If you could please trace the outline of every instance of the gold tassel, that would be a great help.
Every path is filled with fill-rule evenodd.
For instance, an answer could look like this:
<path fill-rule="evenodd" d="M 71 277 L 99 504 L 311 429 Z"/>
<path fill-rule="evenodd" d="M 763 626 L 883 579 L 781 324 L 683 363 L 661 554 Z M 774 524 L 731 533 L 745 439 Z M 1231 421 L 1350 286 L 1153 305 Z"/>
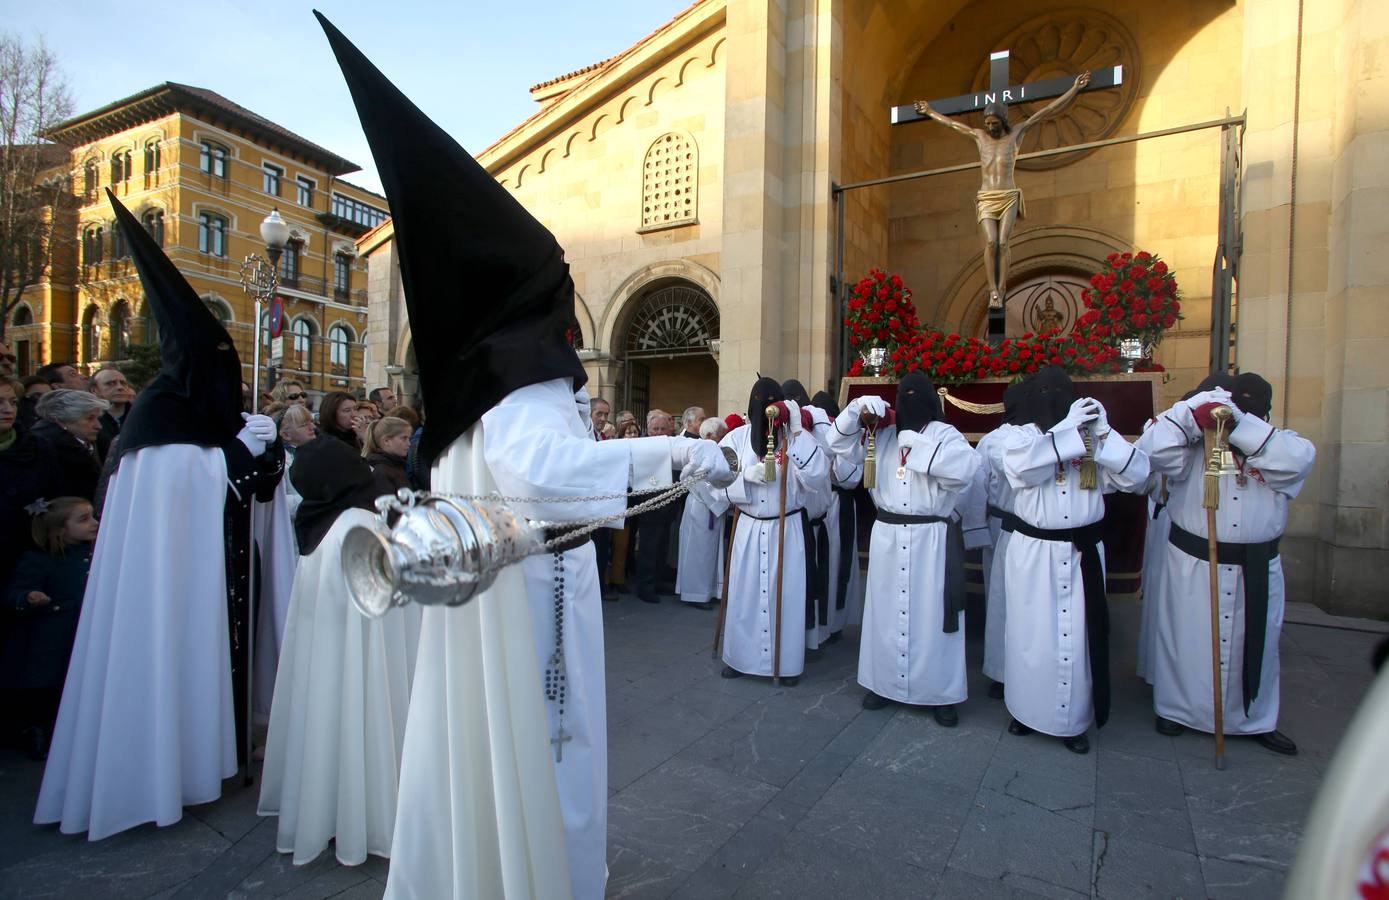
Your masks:
<path fill-rule="evenodd" d="M 1081 433 L 1086 452 L 1081 461 L 1079 485 L 1082 490 L 1097 490 L 1099 482 L 1097 466 L 1093 454 L 1094 442 L 1088 429 L 1082 428 Z"/>
<path fill-rule="evenodd" d="M 768 433 L 767 444 L 764 459 L 764 482 L 769 483 L 774 482 L 776 478 L 776 467 L 775 440 L 777 409 L 773 406 L 768 406 L 764 411 L 768 424 Z"/>
<path fill-rule="evenodd" d="M 1234 465 L 1233 456 L 1229 450 L 1225 428 L 1231 416 L 1230 408 L 1222 405 L 1210 410 L 1215 427 L 1203 433 L 1207 464 L 1203 477 L 1203 509 L 1218 509 L 1220 504 L 1220 478 L 1226 474 L 1234 474 L 1238 471 Z"/>
<path fill-rule="evenodd" d="M 863 488 L 871 490 L 876 488 L 876 459 L 875 440 L 876 428 L 870 428 L 868 434 L 862 482 Z"/>

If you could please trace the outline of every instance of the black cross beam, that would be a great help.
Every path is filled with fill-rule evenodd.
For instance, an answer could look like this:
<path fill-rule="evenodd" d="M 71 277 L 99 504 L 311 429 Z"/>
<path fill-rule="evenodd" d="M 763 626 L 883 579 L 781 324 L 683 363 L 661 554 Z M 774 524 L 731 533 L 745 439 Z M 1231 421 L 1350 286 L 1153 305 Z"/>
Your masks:
<path fill-rule="evenodd" d="M 929 101 L 931 108 L 943 115 L 952 115 L 981 110 L 988 104 L 996 102 L 1002 104 L 1050 99 L 1064 94 L 1075 82 L 1075 76 L 1063 76 L 1026 84 L 1009 85 L 1008 81 L 1009 69 L 1009 51 L 994 52 L 990 57 L 990 83 L 988 89 L 979 92 Z M 1123 84 L 1123 65 L 1093 71 L 1090 82 L 1083 90 L 1088 91 L 1118 87 Z M 928 118 L 915 110 L 914 105 L 909 104 L 891 108 L 891 125 L 900 125 Z"/>

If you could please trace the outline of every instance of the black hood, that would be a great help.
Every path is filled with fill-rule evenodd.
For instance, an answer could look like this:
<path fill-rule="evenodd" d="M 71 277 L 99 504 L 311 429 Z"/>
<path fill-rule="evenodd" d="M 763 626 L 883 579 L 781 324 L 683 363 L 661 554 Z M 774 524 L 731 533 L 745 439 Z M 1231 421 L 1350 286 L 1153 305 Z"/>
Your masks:
<path fill-rule="evenodd" d="M 824 391 L 820 391 L 815 395 L 811 399 L 810 405 L 821 409 L 833 420 L 839 415 L 840 411 L 839 406 L 828 392 Z"/>
<path fill-rule="evenodd" d="M 769 404 L 785 400 L 785 394 L 780 384 L 770 377 L 761 377 L 754 385 L 751 391 L 747 411 L 750 428 L 750 439 L 754 448 L 760 452 L 765 448 L 768 435 L 768 421 L 764 410 Z"/>
<path fill-rule="evenodd" d="M 1018 424 L 1035 424 L 1042 432 L 1047 432 L 1065 417 L 1077 397 L 1072 379 L 1058 366 L 1047 366 L 1034 375 L 1028 382 Z"/>
<path fill-rule="evenodd" d="M 421 396 L 429 414 L 429 427 L 421 438 L 420 453 L 428 463 L 508 394 L 521 387 L 560 378 L 571 378 L 575 391 L 586 382 L 586 374 L 570 343 L 574 320 L 574 286 L 556 238 L 454 140 L 401 93 L 369 60 L 317 11 L 351 93 L 391 210 L 396 250 L 419 371 Z"/>
<path fill-rule="evenodd" d="M 801 382 L 795 379 L 790 379 L 782 383 L 781 387 L 786 399 L 793 402 L 802 407 L 812 405 L 808 392 Z"/>
<path fill-rule="evenodd" d="M 1244 372 L 1234 377 L 1230 390 L 1234 402 L 1242 412 L 1250 413 L 1267 420 L 1271 413 L 1273 390 L 1271 384 L 1258 374 L 1250 372 Z"/>
<path fill-rule="evenodd" d="M 895 406 L 895 420 L 898 431 L 918 431 L 935 421 L 944 421 L 939 395 L 930 379 L 924 373 L 914 372 L 904 377 L 898 385 Z"/>
<path fill-rule="evenodd" d="M 1181 400 L 1187 400 L 1199 393 L 1221 388 L 1230 391 L 1233 395 L 1235 381 L 1233 376 L 1223 373 L 1214 373 L 1206 377 L 1194 388 L 1182 396 Z"/>
<path fill-rule="evenodd" d="M 122 428 L 117 452 L 122 455 L 141 447 L 175 444 L 187 444 L 216 447 L 233 440 L 243 424 L 242 365 L 231 336 L 141 224 L 108 189 L 108 195 L 157 326 L 163 365 L 158 375 L 138 394 Z"/>
<path fill-rule="evenodd" d="M 300 555 L 309 555 L 314 551 L 342 512 L 353 507 L 375 512 L 374 502 L 378 494 L 373 474 L 367 462 L 342 441 L 327 435 L 321 435 L 296 449 L 289 475 L 291 483 L 303 498 L 295 514 L 294 524 Z"/>
<path fill-rule="evenodd" d="M 1003 394 L 1003 423 L 1015 425 L 1026 424 L 1022 417 L 1026 397 L 1029 386 L 1029 380 L 1023 380 L 1010 385 Z"/>

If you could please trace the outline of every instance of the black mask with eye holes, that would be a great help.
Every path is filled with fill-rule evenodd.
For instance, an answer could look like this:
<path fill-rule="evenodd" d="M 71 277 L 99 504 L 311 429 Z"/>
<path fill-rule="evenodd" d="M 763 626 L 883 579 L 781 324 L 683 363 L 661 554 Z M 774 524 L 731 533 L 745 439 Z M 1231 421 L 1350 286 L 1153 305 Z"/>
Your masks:
<path fill-rule="evenodd" d="M 1026 393 L 1021 408 L 1019 424 L 1035 424 L 1042 432 L 1047 432 L 1066 416 L 1077 396 L 1072 379 L 1058 366 L 1046 366 L 1028 380 Z"/>
<path fill-rule="evenodd" d="M 1003 415 L 1003 423 L 1015 425 L 1025 424 L 1021 418 L 1024 403 L 1028 388 L 1028 380 L 1023 380 L 1010 385 L 1005 391 L 1003 397 L 1004 410 Z"/>
<path fill-rule="evenodd" d="M 812 405 L 810 398 L 806 389 L 801 382 L 795 379 L 790 379 L 782 383 L 781 387 L 786 399 L 793 402 L 802 407 Z"/>
<path fill-rule="evenodd" d="M 939 397 L 933 384 L 924 373 L 914 372 L 904 377 L 898 386 L 895 407 L 895 417 L 897 428 L 901 431 L 919 431 L 931 422 L 944 420 Z"/>
<path fill-rule="evenodd" d="M 770 377 L 761 377 L 754 385 L 750 394 L 748 410 L 748 419 L 750 427 L 750 437 L 754 449 L 761 451 L 765 446 L 767 440 L 769 425 L 765 410 L 769 404 L 786 400 L 785 394 L 780 384 Z"/>
<path fill-rule="evenodd" d="M 1230 390 L 1234 402 L 1241 411 L 1252 414 L 1267 421 L 1271 413 L 1273 390 L 1271 384 L 1258 374 L 1251 372 L 1244 372 L 1234 377 Z"/>

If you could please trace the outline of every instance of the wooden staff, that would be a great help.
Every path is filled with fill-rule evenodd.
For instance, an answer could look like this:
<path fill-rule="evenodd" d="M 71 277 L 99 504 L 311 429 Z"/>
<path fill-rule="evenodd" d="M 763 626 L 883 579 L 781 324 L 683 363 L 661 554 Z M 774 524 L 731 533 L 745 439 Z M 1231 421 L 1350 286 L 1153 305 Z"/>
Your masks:
<path fill-rule="evenodd" d="M 720 599 L 719 611 L 717 617 L 713 645 L 712 658 L 719 659 L 721 639 L 726 618 L 729 594 L 729 584 L 732 552 L 740 511 L 735 505 L 732 509 L 731 523 L 728 533 L 729 537 L 724 546 L 724 571 L 723 588 Z"/>
<path fill-rule="evenodd" d="M 1228 451 L 1223 428 L 1232 414 L 1227 406 L 1217 406 L 1210 412 L 1216 426 L 1204 434 L 1207 463 L 1204 478 L 1203 504 L 1207 518 L 1212 671 L 1215 749 L 1215 768 L 1224 770 L 1223 699 L 1220 651 L 1218 544 L 1217 537 L 1217 514 L 1220 496 L 1219 484 L 1223 471 L 1224 454 Z"/>
<path fill-rule="evenodd" d="M 773 684 L 779 686 L 780 682 L 780 671 L 782 612 L 785 536 L 790 427 L 788 422 L 783 443 L 779 495 L 778 538 L 779 542 L 776 571 L 776 601 L 774 635 Z M 768 407 L 768 417 L 773 420 L 771 427 L 775 429 L 775 408 Z"/>

